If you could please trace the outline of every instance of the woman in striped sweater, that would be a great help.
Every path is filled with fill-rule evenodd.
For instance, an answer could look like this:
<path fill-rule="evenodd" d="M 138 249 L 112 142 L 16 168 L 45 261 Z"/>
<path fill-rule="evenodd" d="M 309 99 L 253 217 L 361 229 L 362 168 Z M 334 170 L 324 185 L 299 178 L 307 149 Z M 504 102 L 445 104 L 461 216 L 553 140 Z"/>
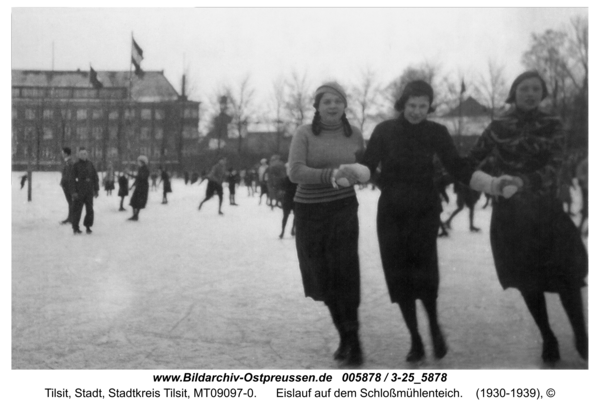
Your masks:
<path fill-rule="evenodd" d="M 356 163 L 364 152 L 364 139 L 359 129 L 349 124 L 345 114 L 347 99 L 343 88 L 335 82 L 328 82 L 319 87 L 315 93 L 314 106 L 316 110 L 312 124 L 300 126 L 295 133 L 290 146 L 288 175 L 291 181 L 298 184 L 295 196 L 296 244 L 305 295 L 327 305 L 340 336 L 340 345 L 333 357 L 348 366 L 362 365 L 362 354 L 358 334 L 358 310 L 360 299 L 360 287 L 358 245 L 358 203 L 353 185 L 360 180 L 368 181 L 369 175 L 366 167 L 358 165 L 349 168 L 341 165 Z"/>

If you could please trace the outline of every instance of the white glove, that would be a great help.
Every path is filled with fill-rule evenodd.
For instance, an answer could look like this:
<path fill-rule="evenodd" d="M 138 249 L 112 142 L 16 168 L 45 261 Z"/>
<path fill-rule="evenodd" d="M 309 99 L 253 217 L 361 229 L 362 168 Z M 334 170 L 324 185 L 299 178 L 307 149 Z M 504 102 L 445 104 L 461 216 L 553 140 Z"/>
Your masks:
<path fill-rule="evenodd" d="M 370 170 L 365 166 L 358 163 L 351 164 L 344 164 L 340 166 L 338 170 L 334 174 L 335 182 L 340 186 L 344 187 L 348 187 L 357 183 L 365 183 L 369 181 L 370 177 Z"/>
<path fill-rule="evenodd" d="M 513 196 L 523 186 L 523 182 L 520 178 L 507 175 L 504 175 L 499 177 L 495 177 L 478 170 L 473 173 L 469 186 L 474 190 L 479 191 L 496 196 L 502 196 L 507 199 Z"/>

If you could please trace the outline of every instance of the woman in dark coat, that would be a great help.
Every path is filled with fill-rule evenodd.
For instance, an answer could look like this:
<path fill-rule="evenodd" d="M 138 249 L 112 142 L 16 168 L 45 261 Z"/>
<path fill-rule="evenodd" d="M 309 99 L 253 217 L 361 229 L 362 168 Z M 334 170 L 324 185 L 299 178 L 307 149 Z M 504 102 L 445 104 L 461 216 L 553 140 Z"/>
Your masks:
<path fill-rule="evenodd" d="M 514 105 L 504 117 L 492 122 L 484 132 L 469 156 L 478 164 L 489 156 L 496 157 L 496 174 L 506 174 L 514 177 L 520 187 L 517 193 L 510 199 L 499 199 L 494 202 L 490 232 L 492 250 L 499 280 L 503 288 L 514 287 L 520 291 L 529 310 L 541 333 L 543 340 L 542 359 L 546 362 L 554 362 L 560 359 L 558 343 L 549 325 L 544 292 L 557 292 L 573 328 L 575 336 L 575 346 L 582 358 L 588 359 L 588 340 L 581 293 L 587 274 L 587 253 L 576 227 L 564 210 L 558 196 L 558 176 L 563 160 L 564 132 L 559 118 L 543 112 L 538 107 L 548 93 L 545 83 L 538 73 L 530 71 L 519 75 L 512 84 L 507 102 Z"/>
<path fill-rule="evenodd" d="M 433 90 L 425 81 L 414 81 L 406 85 L 394 108 L 401 113 L 398 118 L 380 123 L 374 130 L 368 144 L 362 163 L 369 167 L 372 176 L 381 165 L 381 172 L 376 181 L 381 190 L 377 215 L 377 229 L 382 263 L 391 301 L 398 304 L 410 334 L 412 346 L 405 359 L 410 362 L 420 361 L 425 354 L 417 323 L 416 300 L 421 299 L 428 316 L 435 358 L 443 358 L 447 352 L 447 347 L 437 319 L 437 300 L 439 281 L 437 250 L 437 236 L 442 208 L 438 190 L 435 185 L 434 155 L 438 156 L 445 170 L 456 180 L 493 194 L 500 194 L 507 180 L 495 179 L 480 171 L 473 171 L 467 160 L 460 157 L 446 128 L 439 124 L 427 120 L 427 113 L 432 112 Z"/>
<path fill-rule="evenodd" d="M 148 180 L 150 175 L 147 165 L 148 161 L 147 157 L 142 155 L 138 157 L 138 171 L 132 188 L 135 187 L 130 201 L 130 205 L 133 209 L 133 216 L 127 220 L 138 221 L 139 215 L 139 211 L 145 207 L 148 199 L 149 184 Z"/>

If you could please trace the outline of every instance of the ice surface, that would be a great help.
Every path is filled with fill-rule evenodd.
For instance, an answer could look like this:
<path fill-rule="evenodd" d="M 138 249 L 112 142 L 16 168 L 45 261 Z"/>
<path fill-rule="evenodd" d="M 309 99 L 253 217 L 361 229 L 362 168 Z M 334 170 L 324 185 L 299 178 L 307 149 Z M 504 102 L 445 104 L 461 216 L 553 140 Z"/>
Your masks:
<path fill-rule="evenodd" d="M 223 206 L 224 216 L 218 216 L 216 196 L 197 211 L 200 200 L 204 198 L 205 185 L 185 185 L 181 179 L 174 179 L 168 205 L 161 205 L 162 189 L 150 192 L 148 207 L 140 212 L 140 222 L 125 221 L 132 212 L 119 212 L 117 190 L 107 197 L 102 189 L 95 203 L 95 221 L 92 235 L 74 236 L 69 226 L 58 225 L 67 215 L 65 198 L 59 185 L 60 173 L 33 173 L 33 202 L 27 202 L 27 188 L 20 190 L 20 173 L 12 173 L 12 367 L 16 369 L 124 369 L 202 369 L 337 368 L 332 356 L 338 340 L 326 306 L 304 297 L 293 239 L 290 235 L 291 217 L 283 240 L 279 239 L 282 211 L 258 204 L 258 195 L 249 198 L 246 187 L 237 188 L 237 207 L 229 205 L 227 187 Z M 419 326 L 426 345 L 427 359 L 419 368 L 540 368 L 541 338 L 518 293 L 514 290 L 503 291 L 497 281 L 489 244 L 490 208 L 482 209 L 483 200 L 478 203 L 474 224 L 482 228 L 481 233 L 469 233 L 466 209 L 454 219 L 449 238 L 438 239 L 441 279 L 438 313 L 451 351 L 439 363 L 432 358 L 426 318 L 419 304 Z M 375 226 L 378 191 L 359 190 L 361 282 L 360 334 L 365 354 L 365 368 L 407 368 L 404 358 L 409 349 L 408 334 L 397 306 L 390 303 L 382 272 Z M 574 349 L 571 330 L 556 294 L 548 297 L 551 323 L 561 344 L 562 361 L 558 368 L 587 368 Z M 444 219 L 456 207 L 450 188 L 451 204 L 445 208 Z M 587 306 L 587 288 L 583 294 Z"/>

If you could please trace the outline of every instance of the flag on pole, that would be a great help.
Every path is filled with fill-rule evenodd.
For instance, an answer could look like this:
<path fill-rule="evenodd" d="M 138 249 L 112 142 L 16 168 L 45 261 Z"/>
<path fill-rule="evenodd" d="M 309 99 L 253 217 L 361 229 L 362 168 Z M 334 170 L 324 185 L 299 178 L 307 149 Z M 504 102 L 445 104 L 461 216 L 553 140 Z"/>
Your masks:
<path fill-rule="evenodd" d="M 91 85 L 96 89 L 100 89 L 103 88 L 103 84 L 102 83 L 98 78 L 97 73 L 90 65 L 90 70 L 89 77 Z"/>
<path fill-rule="evenodd" d="M 136 75 L 140 76 L 144 73 L 143 72 L 141 68 L 141 62 L 143 59 L 143 51 L 141 48 L 135 41 L 132 36 L 132 62 L 135 68 L 135 71 Z"/>
<path fill-rule="evenodd" d="M 465 93 L 466 89 L 465 83 L 464 82 L 464 78 L 461 83 L 461 88 L 460 93 L 461 95 Z"/>

